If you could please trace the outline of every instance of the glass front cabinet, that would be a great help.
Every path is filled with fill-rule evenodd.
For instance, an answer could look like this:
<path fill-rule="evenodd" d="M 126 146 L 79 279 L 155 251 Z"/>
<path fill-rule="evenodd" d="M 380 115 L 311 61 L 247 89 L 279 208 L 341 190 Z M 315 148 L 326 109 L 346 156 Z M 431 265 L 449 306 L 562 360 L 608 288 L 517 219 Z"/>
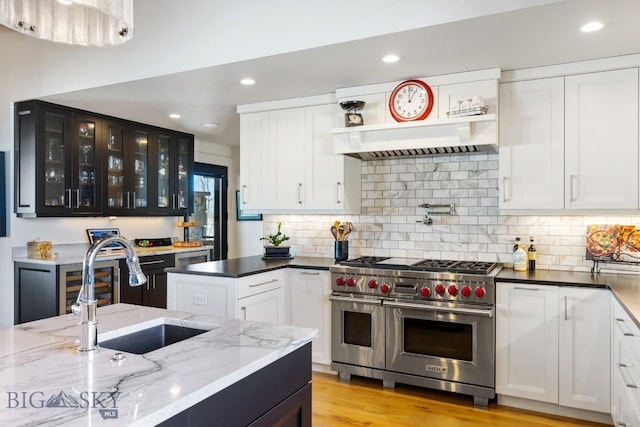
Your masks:
<path fill-rule="evenodd" d="M 76 110 L 40 101 L 25 101 L 15 105 L 15 183 L 16 187 L 15 210 L 19 217 L 42 216 L 161 215 L 187 215 L 191 190 L 189 177 L 193 171 L 193 136 Z"/>

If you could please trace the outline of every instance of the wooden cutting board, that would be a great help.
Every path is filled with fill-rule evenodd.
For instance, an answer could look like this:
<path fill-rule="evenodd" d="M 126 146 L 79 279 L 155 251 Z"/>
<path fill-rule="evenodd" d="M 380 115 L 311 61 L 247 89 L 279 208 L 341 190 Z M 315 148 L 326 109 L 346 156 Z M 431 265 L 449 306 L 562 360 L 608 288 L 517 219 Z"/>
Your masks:
<path fill-rule="evenodd" d="M 175 241 L 177 242 L 173 242 L 173 246 L 176 247 L 198 247 L 202 246 L 202 242 L 200 241 L 191 241 L 187 242 L 183 241 Z"/>

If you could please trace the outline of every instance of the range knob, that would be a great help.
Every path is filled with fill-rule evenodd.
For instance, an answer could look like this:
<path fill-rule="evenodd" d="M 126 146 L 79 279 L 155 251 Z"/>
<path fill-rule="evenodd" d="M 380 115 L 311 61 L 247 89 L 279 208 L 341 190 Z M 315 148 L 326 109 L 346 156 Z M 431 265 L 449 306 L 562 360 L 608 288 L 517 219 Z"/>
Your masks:
<path fill-rule="evenodd" d="M 344 277 L 340 276 L 336 278 L 335 282 L 337 286 L 343 286 L 345 285 L 345 281 Z"/>
<path fill-rule="evenodd" d="M 431 291 L 429 287 L 425 286 L 420 291 L 421 296 L 425 298 L 427 298 L 431 295 Z"/>
<path fill-rule="evenodd" d="M 484 297 L 486 293 L 484 288 L 481 287 L 477 287 L 475 290 L 475 294 L 477 298 L 482 298 Z"/>
<path fill-rule="evenodd" d="M 441 295 L 443 295 L 445 290 L 444 286 L 442 284 L 438 284 L 435 286 L 435 290 L 436 294 Z"/>
<path fill-rule="evenodd" d="M 452 285 L 448 287 L 448 293 L 452 296 L 456 297 L 458 293 L 458 289 L 457 286 L 453 285 Z"/>
<path fill-rule="evenodd" d="M 375 279 L 371 279 L 368 283 L 368 287 L 372 289 L 378 288 L 377 287 L 377 281 Z"/>
<path fill-rule="evenodd" d="M 347 286 L 352 287 L 355 285 L 355 279 L 353 277 L 349 277 L 347 280 Z"/>
<path fill-rule="evenodd" d="M 380 288 L 380 289 L 383 294 L 388 294 L 390 292 L 391 288 L 391 287 L 388 283 L 384 283 Z"/>
<path fill-rule="evenodd" d="M 470 296 L 472 291 L 470 287 L 469 286 L 465 286 L 461 289 L 461 293 L 463 297 L 468 297 Z"/>

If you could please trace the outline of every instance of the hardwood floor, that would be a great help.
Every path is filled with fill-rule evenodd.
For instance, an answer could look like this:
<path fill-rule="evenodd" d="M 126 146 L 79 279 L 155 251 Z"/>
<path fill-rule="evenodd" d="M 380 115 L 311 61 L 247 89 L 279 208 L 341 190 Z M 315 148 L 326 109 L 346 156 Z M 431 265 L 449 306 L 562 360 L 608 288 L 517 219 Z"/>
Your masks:
<path fill-rule="evenodd" d="M 526 427 L 542 427 L 603 426 L 603 424 L 593 423 L 550 415 L 545 415 L 498 405 L 491 401 L 487 410 L 473 408 L 473 397 L 458 395 L 405 385 L 397 384 L 395 389 L 383 389 L 381 381 L 357 377 L 353 377 L 350 384 L 341 383 L 337 376 L 313 372 L 312 384 L 312 423 L 313 427 L 364 426 L 423 427 L 427 426 L 440 427 L 478 426 L 505 427 L 509 426 Z"/>

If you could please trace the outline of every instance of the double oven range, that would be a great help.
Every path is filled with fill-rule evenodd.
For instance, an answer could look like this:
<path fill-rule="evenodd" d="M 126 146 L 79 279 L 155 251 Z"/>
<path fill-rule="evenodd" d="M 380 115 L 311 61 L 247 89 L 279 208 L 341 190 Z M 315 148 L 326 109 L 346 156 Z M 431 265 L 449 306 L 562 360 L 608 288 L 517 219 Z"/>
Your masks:
<path fill-rule="evenodd" d="M 502 268 L 495 263 L 470 261 L 427 260 L 380 257 L 362 257 L 345 261 L 331 267 L 332 293 L 330 297 L 332 312 L 332 369 L 339 373 L 341 381 L 349 382 L 352 374 L 383 380 L 383 386 L 393 388 L 396 382 L 472 395 L 476 407 L 487 407 L 488 401 L 495 396 L 495 277 Z"/>

